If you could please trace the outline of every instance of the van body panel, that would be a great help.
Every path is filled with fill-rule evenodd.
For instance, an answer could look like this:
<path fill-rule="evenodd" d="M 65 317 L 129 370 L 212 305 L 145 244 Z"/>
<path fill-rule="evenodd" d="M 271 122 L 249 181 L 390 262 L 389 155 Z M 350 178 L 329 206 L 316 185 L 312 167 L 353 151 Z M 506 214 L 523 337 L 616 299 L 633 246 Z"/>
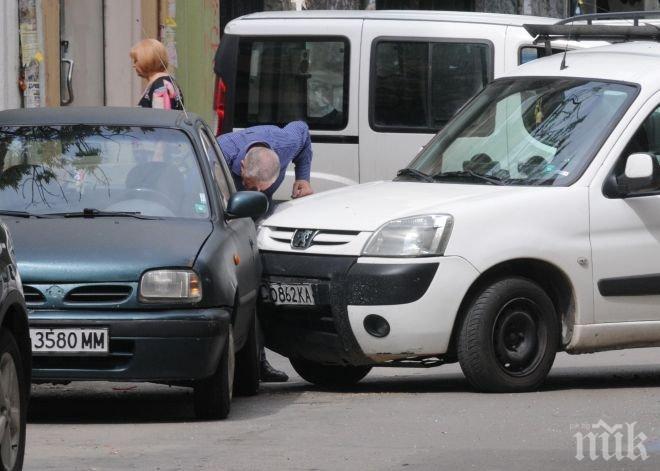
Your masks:
<path fill-rule="evenodd" d="M 475 43 L 487 45 L 489 50 L 489 65 L 488 76 L 490 80 L 504 71 L 504 59 L 500 51 L 505 47 L 505 27 L 498 25 L 438 22 L 412 21 L 395 22 L 384 20 L 365 20 L 362 41 L 362 61 L 360 71 L 360 117 L 359 121 L 360 133 L 360 181 L 365 182 L 393 178 L 398 170 L 405 167 L 422 147 L 433 137 L 437 129 L 430 129 L 420 132 L 405 128 L 375 131 L 372 118 L 374 112 L 375 47 L 380 41 L 434 43 Z M 424 109 L 419 109 L 419 113 L 425 113 Z"/>
<path fill-rule="evenodd" d="M 554 19 L 538 17 L 458 12 L 379 11 L 375 12 L 268 12 L 244 16 L 228 23 L 216 59 L 215 70 L 227 86 L 223 133 L 262 123 L 279 124 L 296 119 L 305 119 L 304 113 L 283 113 L 279 119 L 262 117 L 257 123 L 238 119 L 241 112 L 245 115 L 246 92 L 239 96 L 246 83 L 252 83 L 266 66 L 258 51 L 248 54 L 240 44 L 251 41 L 298 41 L 314 55 L 312 43 L 331 38 L 343 38 L 348 42 L 346 104 L 345 127 L 329 129 L 316 126 L 309 120 L 314 152 L 311 181 L 314 192 L 325 191 L 347 185 L 394 178 L 398 170 L 406 166 L 460 106 L 490 81 L 519 65 L 521 46 L 533 47 L 532 39 L 522 27 L 524 23 L 555 23 Z M 414 127 L 407 125 L 400 128 L 380 122 L 375 110 L 374 85 L 376 81 L 378 48 L 381 41 L 394 44 L 414 42 L 428 44 L 428 62 L 427 95 L 412 91 L 419 77 L 409 80 L 410 70 L 407 64 L 393 62 L 388 66 L 400 65 L 399 83 L 382 74 L 380 92 L 390 96 L 389 111 L 391 116 L 427 116 L 426 125 Z M 279 90 L 277 85 L 272 85 L 269 99 L 294 109 L 296 100 L 308 101 L 313 99 L 313 92 L 295 96 Z M 290 168 L 283 183 L 275 194 L 275 200 L 289 200 L 295 172 Z M 280 76 L 292 77 L 289 67 L 295 67 L 297 59 L 292 56 L 281 56 L 294 65 L 270 62 Z M 397 107 L 398 94 L 413 95 L 422 106 L 413 101 L 406 107 Z M 435 79 L 436 66 L 446 72 Z M 439 108 L 446 108 L 439 119 L 434 114 Z M 451 46 L 475 52 L 462 54 Z M 265 74 L 261 83 L 266 83 L 274 76 Z M 468 64 L 466 72 L 460 66 L 461 61 Z M 321 73 L 316 80 L 323 83 L 325 77 Z M 446 88 L 458 90 L 458 93 L 444 92 Z M 425 65 L 417 63 L 420 75 Z M 451 70 L 457 68 L 460 75 L 452 75 Z M 310 79 L 314 81 L 314 70 L 310 70 Z M 306 103 L 296 103 L 302 111 Z M 444 100 L 445 94 L 454 100 Z"/>

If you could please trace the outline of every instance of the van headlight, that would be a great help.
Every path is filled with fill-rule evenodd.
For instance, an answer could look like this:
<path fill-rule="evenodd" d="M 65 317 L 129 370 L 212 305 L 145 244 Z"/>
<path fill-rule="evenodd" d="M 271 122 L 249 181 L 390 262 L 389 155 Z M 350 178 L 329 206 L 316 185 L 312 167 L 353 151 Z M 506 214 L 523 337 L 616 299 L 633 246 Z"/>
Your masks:
<path fill-rule="evenodd" d="M 202 298 L 202 288 L 199 276 L 193 270 L 173 269 L 161 269 L 149 271 L 144 273 L 140 281 L 139 292 L 139 300 L 145 302 L 199 302 Z"/>
<path fill-rule="evenodd" d="M 369 239 L 363 251 L 363 256 L 394 257 L 418 257 L 443 255 L 450 235 L 453 224 L 452 216 L 444 214 L 437 215 L 422 215 L 393 220 L 380 227 Z"/>

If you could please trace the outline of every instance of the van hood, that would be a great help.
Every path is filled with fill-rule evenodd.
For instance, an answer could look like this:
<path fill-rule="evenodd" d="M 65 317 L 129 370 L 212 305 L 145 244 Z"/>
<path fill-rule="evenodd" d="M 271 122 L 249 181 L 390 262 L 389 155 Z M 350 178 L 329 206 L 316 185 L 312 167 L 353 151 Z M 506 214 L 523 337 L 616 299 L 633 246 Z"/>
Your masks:
<path fill-rule="evenodd" d="M 135 282 L 145 270 L 162 267 L 192 267 L 202 246 L 212 231 L 211 221 L 181 220 L 145 220 L 129 218 L 89 218 L 23 219 L 3 217 L 12 235 L 19 271 L 24 283 Z"/>
<path fill-rule="evenodd" d="M 282 204 L 277 207 L 272 216 L 261 223 L 265 226 L 289 228 L 299 228 L 360 231 L 374 231 L 390 220 L 408 216 L 433 213 L 450 213 L 463 204 L 484 198 L 488 199 L 518 193 L 533 191 L 535 188 L 510 186 L 482 185 L 383 181 L 352 186 L 317 194 Z"/>

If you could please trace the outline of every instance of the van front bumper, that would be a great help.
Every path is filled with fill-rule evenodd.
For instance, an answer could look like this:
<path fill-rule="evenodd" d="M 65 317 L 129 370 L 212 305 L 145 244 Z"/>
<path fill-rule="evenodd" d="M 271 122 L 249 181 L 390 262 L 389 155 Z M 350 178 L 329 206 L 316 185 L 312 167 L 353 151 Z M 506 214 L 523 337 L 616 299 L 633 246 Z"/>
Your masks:
<path fill-rule="evenodd" d="M 311 284 L 316 305 L 310 306 L 275 305 L 263 300 L 258 311 L 268 347 L 288 357 L 300 357 L 323 364 L 371 365 L 395 359 L 446 353 L 455 316 L 464 294 L 478 273 L 469 263 L 459 257 L 442 257 L 422 259 L 385 259 L 264 252 L 262 256 L 264 283 Z M 368 333 L 364 326 L 364 318 L 371 314 L 379 315 L 389 323 L 390 331 L 386 337 L 378 338 Z"/>
<path fill-rule="evenodd" d="M 90 328 L 107 327 L 109 332 L 109 351 L 107 355 L 34 355 L 33 360 L 33 382 L 89 380 L 170 382 L 187 382 L 211 376 L 216 369 L 226 341 L 231 314 L 225 309 L 211 309 L 190 309 L 158 311 L 126 311 L 76 310 L 64 311 L 34 310 L 29 313 L 29 327 L 50 328 Z"/>

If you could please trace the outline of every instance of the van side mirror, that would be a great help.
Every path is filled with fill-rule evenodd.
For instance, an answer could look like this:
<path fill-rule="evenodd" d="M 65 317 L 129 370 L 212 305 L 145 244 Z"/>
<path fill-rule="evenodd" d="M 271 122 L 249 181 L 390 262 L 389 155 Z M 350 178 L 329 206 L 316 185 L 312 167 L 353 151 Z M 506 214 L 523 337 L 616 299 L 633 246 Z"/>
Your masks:
<path fill-rule="evenodd" d="M 226 215 L 228 219 L 247 218 L 245 217 L 257 218 L 265 214 L 268 209 L 268 199 L 263 193 L 256 191 L 241 191 L 232 195 L 229 200 L 226 211 Z"/>
<path fill-rule="evenodd" d="M 629 196 L 633 196 L 634 193 L 652 189 L 655 177 L 654 166 L 654 161 L 655 157 L 647 153 L 635 153 L 628 156 L 626 160 L 624 174 L 617 178 L 613 174 L 606 182 L 604 188 L 604 195 L 610 198 L 624 198 Z"/>

